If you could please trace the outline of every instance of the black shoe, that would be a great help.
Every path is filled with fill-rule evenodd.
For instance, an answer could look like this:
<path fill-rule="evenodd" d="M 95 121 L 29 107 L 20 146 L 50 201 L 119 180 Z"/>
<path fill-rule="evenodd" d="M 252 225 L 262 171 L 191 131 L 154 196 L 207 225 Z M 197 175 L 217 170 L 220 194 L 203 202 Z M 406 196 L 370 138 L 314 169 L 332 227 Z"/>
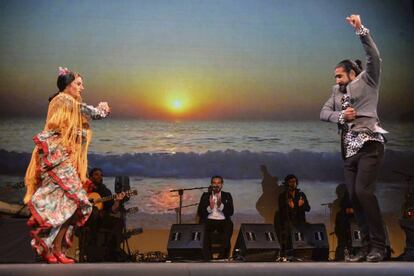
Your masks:
<path fill-rule="evenodd" d="M 382 261 L 385 257 L 385 250 L 383 249 L 372 248 L 368 255 L 366 256 L 366 260 L 369 262 L 378 262 Z"/>
<path fill-rule="evenodd" d="M 351 255 L 345 259 L 345 261 L 350 262 L 360 262 L 365 261 L 368 253 L 367 254 L 367 250 L 361 249 L 356 253 L 357 254 Z"/>

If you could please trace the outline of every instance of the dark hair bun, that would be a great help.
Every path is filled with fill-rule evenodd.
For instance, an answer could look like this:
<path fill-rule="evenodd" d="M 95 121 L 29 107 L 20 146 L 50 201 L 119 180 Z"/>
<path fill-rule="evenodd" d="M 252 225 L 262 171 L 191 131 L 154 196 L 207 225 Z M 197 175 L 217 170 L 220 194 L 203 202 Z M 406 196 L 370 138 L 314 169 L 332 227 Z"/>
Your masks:
<path fill-rule="evenodd" d="M 357 64 L 358 68 L 362 71 L 363 67 L 362 66 L 362 61 L 358 59 L 357 58 L 354 62 Z"/>
<path fill-rule="evenodd" d="M 72 72 L 68 72 L 68 73 L 61 75 L 58 76 L 57 81 L 58 92 L 49 97 L 49 102 L 53 100 L 59 93 L 64 91 L 67 86 L 72 83 L 75 79 L 75 74 Z"/>
<path fill-rule="evenodd" d="M 59 75 L 57 81 L 57 86 L 60 92 L 64 91 L 65 88 L 71 83 L 75 80 L 75 74 L 71 72 L 68 73 L 63 75 Z"/>

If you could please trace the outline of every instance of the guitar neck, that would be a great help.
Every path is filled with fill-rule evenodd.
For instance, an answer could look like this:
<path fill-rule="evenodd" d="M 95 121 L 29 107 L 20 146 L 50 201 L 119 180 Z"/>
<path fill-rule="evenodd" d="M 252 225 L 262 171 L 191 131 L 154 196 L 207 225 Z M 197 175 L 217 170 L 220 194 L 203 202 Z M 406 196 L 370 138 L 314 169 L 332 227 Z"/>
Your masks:
<path fill-rule="evenodd" d="M 106 202 L 112 200 L 116 198 L 117 194 L 115 194 L 113 195 L 104 197 L 96 201 L 97 202 Z"/>
<path fill-rule="evenodd" d="M 104 202 L 112 200 L 116 198 L 119 194 L 114 194 L 114 195 L 103 197 L 99 199 L 95 200 L 95 203 L 102 202 Z M 134 195 L 137 193 L 135 190 L 130 190 L 125 192 L 125 196 L 129 196 Z"/>

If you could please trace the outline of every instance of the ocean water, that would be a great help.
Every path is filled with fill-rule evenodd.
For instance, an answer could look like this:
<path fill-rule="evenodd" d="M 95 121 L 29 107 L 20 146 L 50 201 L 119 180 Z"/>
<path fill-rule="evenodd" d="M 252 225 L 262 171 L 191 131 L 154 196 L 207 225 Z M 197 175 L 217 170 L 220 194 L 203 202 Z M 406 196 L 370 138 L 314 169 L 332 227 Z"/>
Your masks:
<path fill-rule="evenodd" d="M 259 167 L 263 163 L 276 175 L 280 177 L 289 173 L 295 173 L 306 179 L 315 180 L 331 180 L 340 181 L 342 177 L 342 161 L 339 152 L 339 137 L 336 125 L 319 121 L 297 122 L 284 121 L 280 122 L 173 122 L 130 120 L 119 120 L 109 119 L 92 122 L 92 128 L 94 132 L 89 155 L 90 166 L 102 167 L 107 175 L 132 175 L 146 177 L 201 178 L 208 177 L 214 174 L 220 174 L 227 178 L 236 179 L 253 179 L 261 177 Z M 1 119 L 0 124 L 0 174 L 23 175 L 33 148 L 33 142 L 31 138 L 43 128 L 44 119 Z M 383 127 L 389 131 L 385 163 L 380 179 L 387 181 L 394 181 L 400 178 L 392 171 L 414 172 L 414 123 L 403 123 L 384 122 Z"/>
<path fill-rule="evenodd" d="M 265 121 L 243 122 L 231 121 L 219 122 L 209 121 L 185 122 L 175 121 L 170 122 L 162 121 L 124 120 L 110 119 L 92 121 L 92 127 L 94 134 L 94 138 L 90 148 L 90 153 L 120 155 L 127 153 L 163 153 L 167 154 L 184 153 L 204 153 L 208 152 L 232 150 L 240 152 L 244 151 L 268 153 L 280 152 L 285 153 L 295 150 L 317 152 L 337 152 L 339 148 L 339 138 L 336 125 L 318 121 Z M 33 147 L 31 138 L 44 127 L 44 119 L 0 119 L 0 148 L 8 151 L 25 152 L 31 152 Z M 386 122 L 382 125 L 390 132 L 387 136 L 388 140 L 387 148 L 391 150 L 400 151 L 412 150 L 414 146 L 414 123 L 404 123 Z"/>

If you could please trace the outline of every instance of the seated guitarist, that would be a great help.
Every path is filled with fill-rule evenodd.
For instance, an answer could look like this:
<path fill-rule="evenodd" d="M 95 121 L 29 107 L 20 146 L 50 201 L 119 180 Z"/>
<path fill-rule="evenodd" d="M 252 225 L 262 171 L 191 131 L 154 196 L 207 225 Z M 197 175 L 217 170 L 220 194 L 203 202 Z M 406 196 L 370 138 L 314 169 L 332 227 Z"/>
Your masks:
<path fill-rule="evenodd" d="M 124 222 L 119 215 L 120 211 L 120 204 L 125 197 L 125 191 L 116 195 L 115 199 L 103 202 L 103 207 L 100 211 L 95 205 L 92 214 L 88 221 L 86 226 L 89 226 L 92 235 L 85 240 L 89 241 L 87 246 L 92 246 L 96 245 L 103 246 L 107 249 L 108 256 L 106 256 L 104 261 L 117 261 L 120 257 L 121 250 L 120 245 L 123 239 Z M 99 168 L 93 168 L 90 172 L 89 176 L 92 183 L 90 192 L 99 194 L 101 198 L 107 197 L 112 195 L 112 193 L 103 182 L 103 171 Z M 110 238 L 107 244 L 101 244 L 101 241 L 97 241 L 95 237 L 99 237 L 98 232 L 103 230 L 110 234 Z M 91 255 L 89 259 L 90 260 L 94 258 Z"/>
<path fill-rule="evenodd" d="M 92 180 L 92 192 L 98 193 L 101 198 L 107 197 L 112 195 L 112 192 L 107 188 L 105 184 L 103 184 L 103 174 L 102 169 L 98 168 L 92 168 L 89 175 L 91 182 Z M 121 192 L 123 193 L 118 194 L 114 201 L 107 201 L 103 203 L 103 214 L 115 214 L 119 212 L 120 202 L 124 199 L 125 195 L 125 192 Z"/>

